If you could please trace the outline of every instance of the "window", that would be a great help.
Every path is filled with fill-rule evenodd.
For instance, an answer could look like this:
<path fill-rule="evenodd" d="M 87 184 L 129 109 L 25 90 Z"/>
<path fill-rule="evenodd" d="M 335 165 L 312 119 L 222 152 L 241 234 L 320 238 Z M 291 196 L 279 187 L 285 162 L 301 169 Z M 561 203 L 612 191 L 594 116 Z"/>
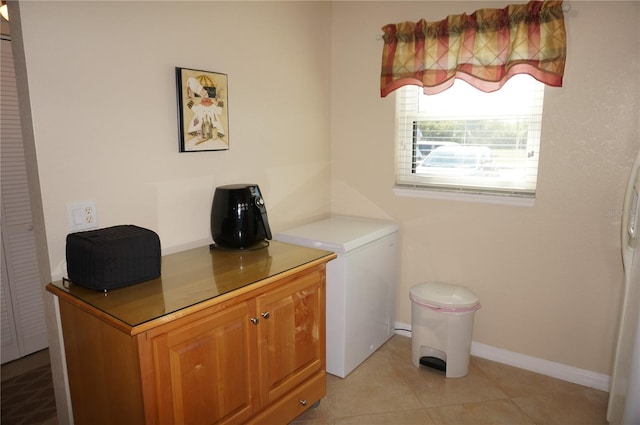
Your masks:
<path fill-rule="evenodd" d="M 407 86 L 398 89 L 396 99 L 396 188 L 426 189 L 438 191 L 531 198 L 535 197 L 538 164 L 544 85 L 528 75 L 514 75 L 500 90 L 489 93 L 483 92 L 458 79 L 450 89 L 435 95 L 424 95 L 421 87 Z"/>

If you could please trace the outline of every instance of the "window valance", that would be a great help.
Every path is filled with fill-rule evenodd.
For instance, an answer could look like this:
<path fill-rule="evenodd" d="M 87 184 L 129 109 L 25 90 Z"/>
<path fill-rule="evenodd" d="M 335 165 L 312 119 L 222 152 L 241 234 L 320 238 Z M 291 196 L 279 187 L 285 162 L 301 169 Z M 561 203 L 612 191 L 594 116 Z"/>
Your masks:
<path fill-rule="evenodd" d="M 381 96 L 384 97 L 401 86 L 408 85 L 423 86 L 425 94 L 435 94 L 447 89 L 453 84 L 455 78 L 459 78 L 486 92 L 498 90 L 512 75 L 525 73 L 548 85 L 558 87 L 562 86 L 566 55 L 566 38 L 562 0 L 532 1 L 526 4 L 509 5 L 503 9 L 479 9 L 471 14 L 451 15 L 439 22 L 428 22 L 422 19 L 417 22 L 406 22 L 384 26 L 381 80 Z"/>

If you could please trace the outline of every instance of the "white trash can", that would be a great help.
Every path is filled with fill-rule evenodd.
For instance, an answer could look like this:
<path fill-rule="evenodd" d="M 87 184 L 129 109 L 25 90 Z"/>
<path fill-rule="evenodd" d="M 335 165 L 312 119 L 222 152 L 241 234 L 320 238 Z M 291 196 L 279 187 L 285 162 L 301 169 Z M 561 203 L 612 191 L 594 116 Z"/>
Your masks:
<path fill-rule="evenodd" d="M 437 282 L 429 282 L 414 286 L 409 293 L 412 301 L 412 364 L 417 367 L 422 365 L 445 371 L 447 378 L 464 377 L 468 371 L 475 311 L 481 307 L 477 296 L 470 290 L 462 286 Z"/>

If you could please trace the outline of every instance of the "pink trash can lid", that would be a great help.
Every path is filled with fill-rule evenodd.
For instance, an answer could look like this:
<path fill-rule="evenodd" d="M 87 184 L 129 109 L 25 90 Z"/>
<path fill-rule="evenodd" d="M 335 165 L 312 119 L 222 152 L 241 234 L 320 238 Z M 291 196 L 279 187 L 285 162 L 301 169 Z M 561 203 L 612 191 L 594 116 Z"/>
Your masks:
<path fill-rule="evenodd" d="M 459 313 L 476 311 L 481 307 L 477 296 L 467 288 L 457 285 L 438 282 L 429 282 L 414 286 L 410 292 L 410 299 L 418 304 L 438 311 Z"/>

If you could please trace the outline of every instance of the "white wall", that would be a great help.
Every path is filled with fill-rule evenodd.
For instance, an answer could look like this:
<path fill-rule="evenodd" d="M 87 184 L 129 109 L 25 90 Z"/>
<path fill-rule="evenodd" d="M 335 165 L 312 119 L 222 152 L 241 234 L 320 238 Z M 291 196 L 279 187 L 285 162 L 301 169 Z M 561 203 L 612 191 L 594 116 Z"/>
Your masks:
<path fill-rule="evenodd" d="M 420 282 L 438 280 L 465 285 L 477 293 L 483 306 L 477 313 L 473 341 L 609 376 L 617 324 L 622 285 L 619 234 L 623 191 L 634 153 L 640 148 L 638 94 L 640 90 L 639 40 L 640 2 L 569 2 L 571 9 L 566 18 L 568 49 L 564 88 L 546 88 L 538 189 L 534 208 L 395 197 L 392 191 L 394 183 L 394 94 L 380 99 L 379 82 L 382 42 L 378 37 L 384 24 L 424 18 L 431 21 L 484 7 L 503 7 L 512 2 L 428 2 L 337 2 L 333 4 L 332 149 L 333 213 L 391 218 L 402 225 L 401 272 L 397 305 L 397 321 L 411 323 L 409 289 Z"/>

